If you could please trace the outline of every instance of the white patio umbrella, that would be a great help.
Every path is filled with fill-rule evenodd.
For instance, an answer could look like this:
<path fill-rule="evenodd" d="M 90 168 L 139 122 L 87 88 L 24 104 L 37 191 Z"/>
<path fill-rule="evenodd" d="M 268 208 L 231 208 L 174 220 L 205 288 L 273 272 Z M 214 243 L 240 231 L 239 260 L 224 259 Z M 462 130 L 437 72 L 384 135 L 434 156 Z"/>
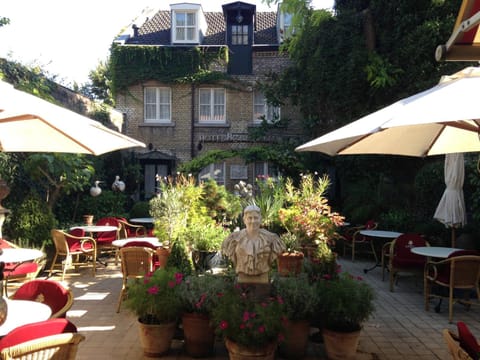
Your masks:
<path fill-rule="evenodd" d="M 453 153 L 445 155 L 445 163 L 444 172 L 446 188 L 434 214 L 434 218 L 451 228 L 452 234 L 451 239 L 452 247 L 455 247 L 456 236 L 455 235 L 455 228 L 466 224 L 466 213 L 463 189 L 462 189 L 464 181 L 464 157 L 463 153 Z"/>
<path fill-rule="evenodd" d="M 108 128 L 98 122 L 32 95 L 16 89 L 10 84 L 0 81 L 0 150 L 7 152 L 50 152 L 81 153 L 99 155 L 116 150 L 135 147 L 145 147 L 145 144 L 121 133 Z"/>
<path fill-rule="evenodd" d="M 480 151 L 480 110 L 478 93 L 480 89 L 480 67 L 468 67 L 453 75 L 442 78 L 439 84 L 427 90 L 399 101 L 349 124 L 306 143 L 296 148 L 297 151 L 316 151 L 331 155 L 366 154 L 386 154 L 422 157 L 432 155 Z"/>

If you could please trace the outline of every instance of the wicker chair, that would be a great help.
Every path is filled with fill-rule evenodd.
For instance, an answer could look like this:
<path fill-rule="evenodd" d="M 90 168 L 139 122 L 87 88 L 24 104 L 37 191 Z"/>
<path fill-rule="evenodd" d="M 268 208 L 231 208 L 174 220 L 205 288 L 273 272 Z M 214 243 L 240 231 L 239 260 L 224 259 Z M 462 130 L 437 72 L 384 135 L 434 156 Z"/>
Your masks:
<path fill-rule="evenodd" d="M 346 229 L 343 239 L 344 246 L 343 251 L 343 255 L 346 256 L 346 248 L 349 247 L 351 248 L 352 262 L 355 261 L 355 254 L 359 246 L 368 245 L 370 251 L 374 256 L 377 263 L 377 256 L 375 250 L 373 241 L 369 238 L 360 234 L 360 230 L 372 230 L 377 229 L 378 223 L 372 220 L 368 220 L 364 225 L 363 225 Z"/>
<path fill-rule="evenodd" d="M 42 302 L 50 307 L 52 311 L 50 318 L 65 318 L 67 311 L 73 306 L 73 295 L 71 291 L 58 282 L 51 280 L 35 279 L 21 285 L 11 297 L 12 299 L 19 300 L 26 300 Z"/>
<path fill-rule="evenodd" d="M 49 271 L 49 276 L 51 276 L 55 267 L 62 266 L 62 282 L 64 279 L 67 268 L 73 266 L 76 268 L 80 266 L 88 266 L 92 267 L 93 275 L 94 277 L 96 271 L 97 249 L 96 241 L 93 238 L 85 236 L 83 230 L 79 230 L 83 233 L 79 233 L 72 231 L 72 233 L 67 233 L 61 230 L 53 229 L 51 233 L 55 247 L 56 252 Z M 59 264 L 56 263 L 60 255 L 66 258 Z"/>
<path fill-rule="evenodd" d="M 452 360 L 473 360 L 468 354 L 460 345 L 458 337 L 447 329 L 443 329 L 443 337 L 448 347 L 449 352 Z"/>
<path fill-rule="evenodd" d="M 11 360 L 15 359 L 22 360 L 26 359 L 43 360 L 51 359 L 54 360 L 72 360 L 76 358 L 79 343 L 86 338 L 77 332 L 76 326 L 66 319 L 53 319 L 45 321 L 24 325 L 13 330 L 3 337 L 0 341 L 0 359 L 5 360 Z"/>
<path fill-rule="evenodd" d="M 466 251 L 452 253 L 448 259 L 435 262 L 427 262 L 424 271 L 424 292 L 425 310 L 429 311 L 429 302 L 431 297 L 444 298 L 449 298 L 449 322 L 452 322 L 453 310 L 453 304 L 458 301 L 467 305 L 480 305 L 479 301 L 475 302 L 470 300 L 469 296 L 471 291 L 476 291 L 476 296 L 480 301 L 480 291 L 479 287 L 480 275 L 480 256 L 474 255 L 463 255 Z M 436 293 L 432 292 L 432 286 L 436 286 L 440 291 Z M 442 287 L 446 292 L 441 294 Z M 464 296 L 459 297 L 460 293 Z"/>
<path fill-rule="evenodd" d="M 152 249 L 147 247 L 133 246 L 131 247 L 125 247 L 120 249 L 121 267 L 123 279 L 122 283 L 122 287 L 119 298 L 117 308 L 117 313 L 119 313 L 122 301 L 127 292 L 127 284 L 129 279 L 138 279 L 143 277 L 147 273 L 153 271 L 153 257 L 156 252 Z"/>
<path fill-rule="evenodd" d="M 145 226 L 141 225 L 133 224 L 129 223 L 126 219 L 122 218 L 117 218 L 117 219 L 120 224 L 120 231 L 119 238 L 122 239 L 134 237 L 142 237 L 147 236 L 147 230 Z"/>

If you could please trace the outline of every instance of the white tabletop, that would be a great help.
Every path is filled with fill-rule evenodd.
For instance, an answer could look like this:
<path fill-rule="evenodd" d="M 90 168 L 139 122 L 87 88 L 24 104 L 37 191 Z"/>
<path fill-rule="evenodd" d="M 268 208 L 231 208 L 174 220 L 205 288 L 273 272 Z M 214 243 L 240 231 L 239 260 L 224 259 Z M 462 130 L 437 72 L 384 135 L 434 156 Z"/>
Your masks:
<path fill-rule="evenodd" d="M 20 248 L 4 248 L 2 253 L 0 256 L 0 261 L 7 263 L 12 263 L 23 262 L 37 259 L 45 255 L 41 250 L 36 249 Z"/>
<path fill-rule="evenodd" d="M 70 228 L 73 229 L 81 229 L 87 232 L 93 233 L 94 232 L 103 232 L 116 231 L 118 228 L 114 226 L 100 225 L 88 225 L 86 226 L 77 226 Z"/>
<path fill-rule="evenodd" d="M 141 218 L 132 218 L 131 217 L 130 222 L 135 223 L 146 223 L 153 224 L 154 222 L 154 218 L 152 217 L 145 217 Z"/>
<path fill-rule="evenodd" d="M 413 253 L 429 257 L 442 258 L 448 258 L 449 255 L 456 251 L 462 250 L 464 250 L 459 248 L 441 247 L 415 247 L 411 249 L 412 254 Z"/>
<path fill-rule="evenodd" d="M 380 230 L 360 230 L 360 234 L 364 235 L 365 236 L 375 237 L 382 238 L 392 238 L 392 239 L 396 238 L 401 235 L 403 234 L 399 232 Z"/>
<path fill-rule="evenodd" d="M 147 242 L 156 247 L 161 247 L 162 243 L 155 237 L 134 237 L 130 238 L 127 238 L 118 240 L 114 240 L 112 243 L 113 246 L 118 247 L 122 247 L 129 243 L 130 242 L 142 241 Z"/>
<path fill-rule="evenodd" d="M 0 336 L 3 336 L 15 328 L 24 325 L 35 322 L 43 321 L 49 319 L 51 315 L 51 308 L 47 305 L 40 302 L 25 300 L 20 300 L 6 299 L 8 308 L 6 321 L 0 326 Z"/>

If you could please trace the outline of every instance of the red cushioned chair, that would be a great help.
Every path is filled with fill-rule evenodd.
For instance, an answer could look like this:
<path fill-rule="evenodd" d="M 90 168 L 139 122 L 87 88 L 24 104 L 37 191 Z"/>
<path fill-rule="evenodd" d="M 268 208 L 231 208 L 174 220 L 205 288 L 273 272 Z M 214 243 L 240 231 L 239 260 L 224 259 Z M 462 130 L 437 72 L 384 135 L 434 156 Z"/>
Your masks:
<path fill-rule="evenodd" d="M 48 320 L 24 325 L 14 329 L 0 339 L 0 355 L 1 359 L 22 359 L 26 358 L 33 359 L 53 359 L 57 360 L 68 359 L 75 359 L 78 348 L 78 344 L 86 338 L 82 335 L 77 333 L 77 329 L 75 325 L 66 319 L 50 319 Z"/>
<path fill-rule="evenodd" d="M 55 267 L 62 266 L 62 281 L 63 281 L 67 268 L 72 267 L 88 266 L 92 267 L 93 276 L 95 276 L 96 269 L 97 247 L 96 242 L 93 238 L 86 236 L 84 231 L 80 229 L 72 229 L 69 233 L 56 229 L 52 229 L 51 233 L 56 252 L 49 271 L 49 276 L 51 276 Z M 57 260 L 60 260 L 60 256 L 66 258 L 57 265 Z"/>
<path fill-rule="evenodd" d="M 480 345 L 477 341 L 475 337 L 471 332 L 467 325 L 463 322 L 459 321 L 461 322 L 457 322 L 458 337 L 461 348 L 467 352 L 472 359 L 477 360 L 479 359 L 480 351 Z"/>
<path fill-rule="evenodd" d="M 480 290 L 479 286 L 480 278 L 480 257 L 476 251 L 466 250 L 453 252 L 446 260 L 427 262 L 424 269 L 424 297 L 426 311 L 429 311 L 429 302 L 431 297 L 436 297 L 441 299 L 445 298 L 449 298 L 449 322 L 452 322 L 453 310 L 453 305 L 456 301 L 466 305 L 480 305 Z M 470 300 L 470 296 L 474 291 L 477 301 Z M 441 302 L 434 308 L 439 313 Z M 432 289 L 435 285 L 437 291 L 433 292 Z"/>
<path fill-rule="evenodd" d="M 65 318 L 67 312 L 73 304 L 73 295 L 71 291 L 63 286 L 62 284 L 56 281 L 50 280 L 35 279 L 21 285 L 10 298 L 17 300 L 26 300 L 42 302 L 50 307 L 52 312 L 51 318 Z"/>
<path fill-rule="evenodd" d="M 122 239 L 136 237 L 142 237 L 147 236 L 147 230 L 145 226 L 141 225 L 132 224 L 128 222 L 125 218 L 117 218 L 117 219 L 120 224 L 120 231 L 119 238 Z"/>
<path fill-rule="evenodd" d="M 382 249 L 382 280 L 384 280 L 384 273 L 386 268 L 389 271 L 390 291 L 394 292 L 394 283 L 396 279 L 397 281 L 399 272 L 416 273 L 423 274 L 424 267 L 426 262 L 426 257 L 412 253 L 411 248 L 418 247 L 429 246 L 429 245 L 422 235 L 415 233 L 406 233 L 399 236 L 394 240 L 385 244 Z"/>
<path fill-rule="evenodd" d="M 20 263 L 6 263 L 4 269 L 4 279 L 5 283 L 4 290 L 7 291 L 8 282 L 15 281 L 21 282 L 29 280 L 34 279 L 45 266 L 45 257 L 34 260 Z M 19 248 L 16 245 L 4 239 L 0 239 L 0 249 L 9 248 Z"/>
<path fill-rule="evenodd" d="M 446 343 L 452 360 L 473 360 L 473 358 L 469 356 L 469 354 L 464 350 L 460 344 L 460 340 L 459 337 L 448 329 L 444 329 L 442 330 L 444 340 Z"/>
<path fill-rule="evenodd" d="M 117 229 L 113 231 L 101 232 L 97 232 L 95 235 L 95 239 L 97 243 L 98 251 L 101 252 L 111 253 L 115 252 L 115 248 L 112 244 L 113 241 L 119 239 L 120 235 L 121 225 L 118 219 L 114 217 L 106 217 L 99 219 L 96 223 L 97 226 L 113 226 L 117 228 Z"/>

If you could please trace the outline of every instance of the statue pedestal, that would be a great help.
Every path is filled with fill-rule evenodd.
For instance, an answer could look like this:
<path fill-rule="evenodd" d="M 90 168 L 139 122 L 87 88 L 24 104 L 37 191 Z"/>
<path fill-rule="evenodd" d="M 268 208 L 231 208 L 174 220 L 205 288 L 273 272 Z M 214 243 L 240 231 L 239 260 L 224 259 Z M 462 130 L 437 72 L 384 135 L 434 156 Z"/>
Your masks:
<path fill-rule="evenodd" d="M 262 301 L 269 297 L 271 292 L 271 285 L 268 277 L 268 273 L 263 274 L 255 276 L 243 274 L 244 273 L 239 273 L 237 277 L 237 281 L 239 285 L 244 285 L 248 287 L 248 294 L 253 300 L 258 301 Z"/>

